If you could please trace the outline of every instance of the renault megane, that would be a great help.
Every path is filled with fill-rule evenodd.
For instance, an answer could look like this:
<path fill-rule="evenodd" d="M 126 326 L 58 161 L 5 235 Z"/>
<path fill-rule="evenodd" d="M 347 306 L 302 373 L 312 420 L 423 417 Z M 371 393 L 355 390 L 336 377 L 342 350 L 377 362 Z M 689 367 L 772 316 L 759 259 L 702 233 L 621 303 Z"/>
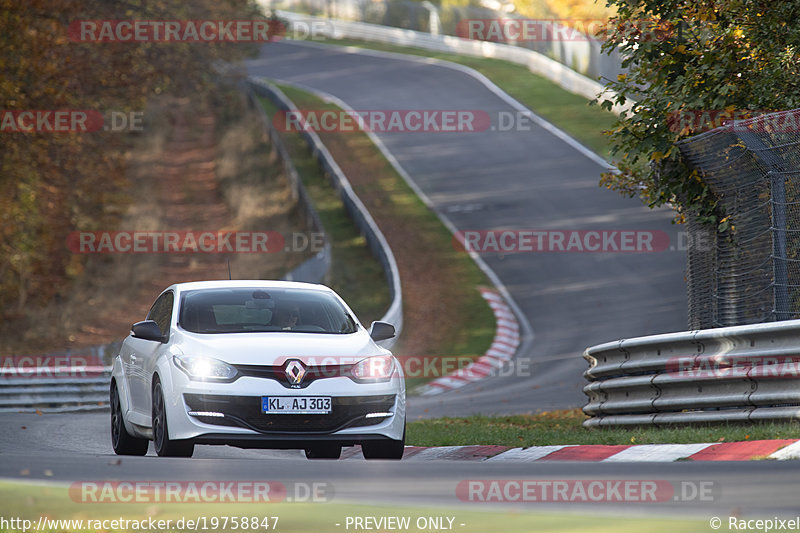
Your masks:
<path fill-rule="evenodd" d="M 339 458 L 342 447 L 360 444 L 367 459 L 401 459 L 405 440 L 405 387 L 402 369 L 391 353 L 377 343 L 395 336 L 393 325 L 375 321 L 367 331 L 341 298 L 323 285 L 277 281 L 232 281 L 187 282 L 170 286 L 157 297 L 145 320 L 134 324 L 113 364 L 110 389 L 113 450 L 118 454 L 145 455 L 151 439 L 158 456 L 192 456 L 195 444 L 222 444 L 250 448 L 304 449 L 308 458 Z"/>

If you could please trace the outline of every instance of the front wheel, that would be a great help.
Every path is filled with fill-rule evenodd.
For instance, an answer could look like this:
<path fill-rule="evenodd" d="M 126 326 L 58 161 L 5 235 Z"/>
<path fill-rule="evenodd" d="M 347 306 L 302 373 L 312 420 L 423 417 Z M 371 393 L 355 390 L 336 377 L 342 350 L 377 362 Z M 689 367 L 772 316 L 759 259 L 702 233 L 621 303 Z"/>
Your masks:
<path fill-rule="evenodd" d="M 110 391 L 111 415 L 111 431 L 112 445 L 114 452 L 118 455 L 125 455 L 142 456 L 146 455 L 148 448 L 149 440 L 135 437 L 129 434 L 125 427 L 121 407 L 118 389 L 115 382 L 113 382 Z"/>
<path fill-rule="evenodd" d="M 362 452 L 366 460 L 367 459 L 399 460 L 403 458 L 405 443 L 406 433 L 405 428 L 403 434 L 400 440 L 388 439 L 369 441 L 362 442 Z"/>
<path fill-rule="evenodd" d="M 162 388 L 160 381 L 156 381 L 153 388 L 152 407 L 152 426 L 154 447 L 158 455 L 164 457 L 192 457 L 194 449 L 194 442 L 190 440 L 171 440 L 169 437 L 169 432 L 166 411 L 166 406 Z"/>

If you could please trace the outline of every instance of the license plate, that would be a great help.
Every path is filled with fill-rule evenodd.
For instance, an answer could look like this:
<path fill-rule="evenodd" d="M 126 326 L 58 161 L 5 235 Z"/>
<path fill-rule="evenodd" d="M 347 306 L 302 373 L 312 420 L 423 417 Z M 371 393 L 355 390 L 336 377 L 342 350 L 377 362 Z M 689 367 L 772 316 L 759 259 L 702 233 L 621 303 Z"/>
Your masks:
<path fill-rule="evenodd" d="M 271 397 L 262 397 L 262 412 L 266 414 L 329 414 L 331 411 L 331 397 L 321 397 L 301 396 L 293 397 L 273 396 Z"/>

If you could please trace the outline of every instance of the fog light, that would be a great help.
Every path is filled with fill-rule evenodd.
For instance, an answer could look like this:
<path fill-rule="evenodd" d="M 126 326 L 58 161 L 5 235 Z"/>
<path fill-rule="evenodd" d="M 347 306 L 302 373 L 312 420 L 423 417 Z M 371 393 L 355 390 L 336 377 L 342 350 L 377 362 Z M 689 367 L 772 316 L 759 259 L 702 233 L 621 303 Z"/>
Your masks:
<path fill-rule="evenodd" d="M 199 417 L 215 417 L 224 418 L 225 414 L 218 412 L 195 411 L 189 411 L 188 415 Z"/>

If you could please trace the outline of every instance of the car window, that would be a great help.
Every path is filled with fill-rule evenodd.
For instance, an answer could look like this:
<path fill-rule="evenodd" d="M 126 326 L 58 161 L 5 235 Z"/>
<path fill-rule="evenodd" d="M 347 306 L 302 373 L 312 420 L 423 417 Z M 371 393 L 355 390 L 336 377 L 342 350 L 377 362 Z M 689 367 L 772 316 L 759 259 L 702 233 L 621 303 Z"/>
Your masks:
<path fill-rule="evenodd" d="M 341 334 L 354 333 L 358 324 L 334 295 L 324 291 L 304 289 L 279 289 L 238 288 L 234 289 L 207 289 L 182 292 L 178 324 L 185 330 L 197 333 L 236 333 L 261 331 Z"/>
<path fill-rule="evenodd" d="M 170 325 L 174 300 L 173 292 L 169 291 L 160 296 L 152 306 L 147 316 L 147 319 L 155 321 L 163 334 L 168 334 Z"/>

